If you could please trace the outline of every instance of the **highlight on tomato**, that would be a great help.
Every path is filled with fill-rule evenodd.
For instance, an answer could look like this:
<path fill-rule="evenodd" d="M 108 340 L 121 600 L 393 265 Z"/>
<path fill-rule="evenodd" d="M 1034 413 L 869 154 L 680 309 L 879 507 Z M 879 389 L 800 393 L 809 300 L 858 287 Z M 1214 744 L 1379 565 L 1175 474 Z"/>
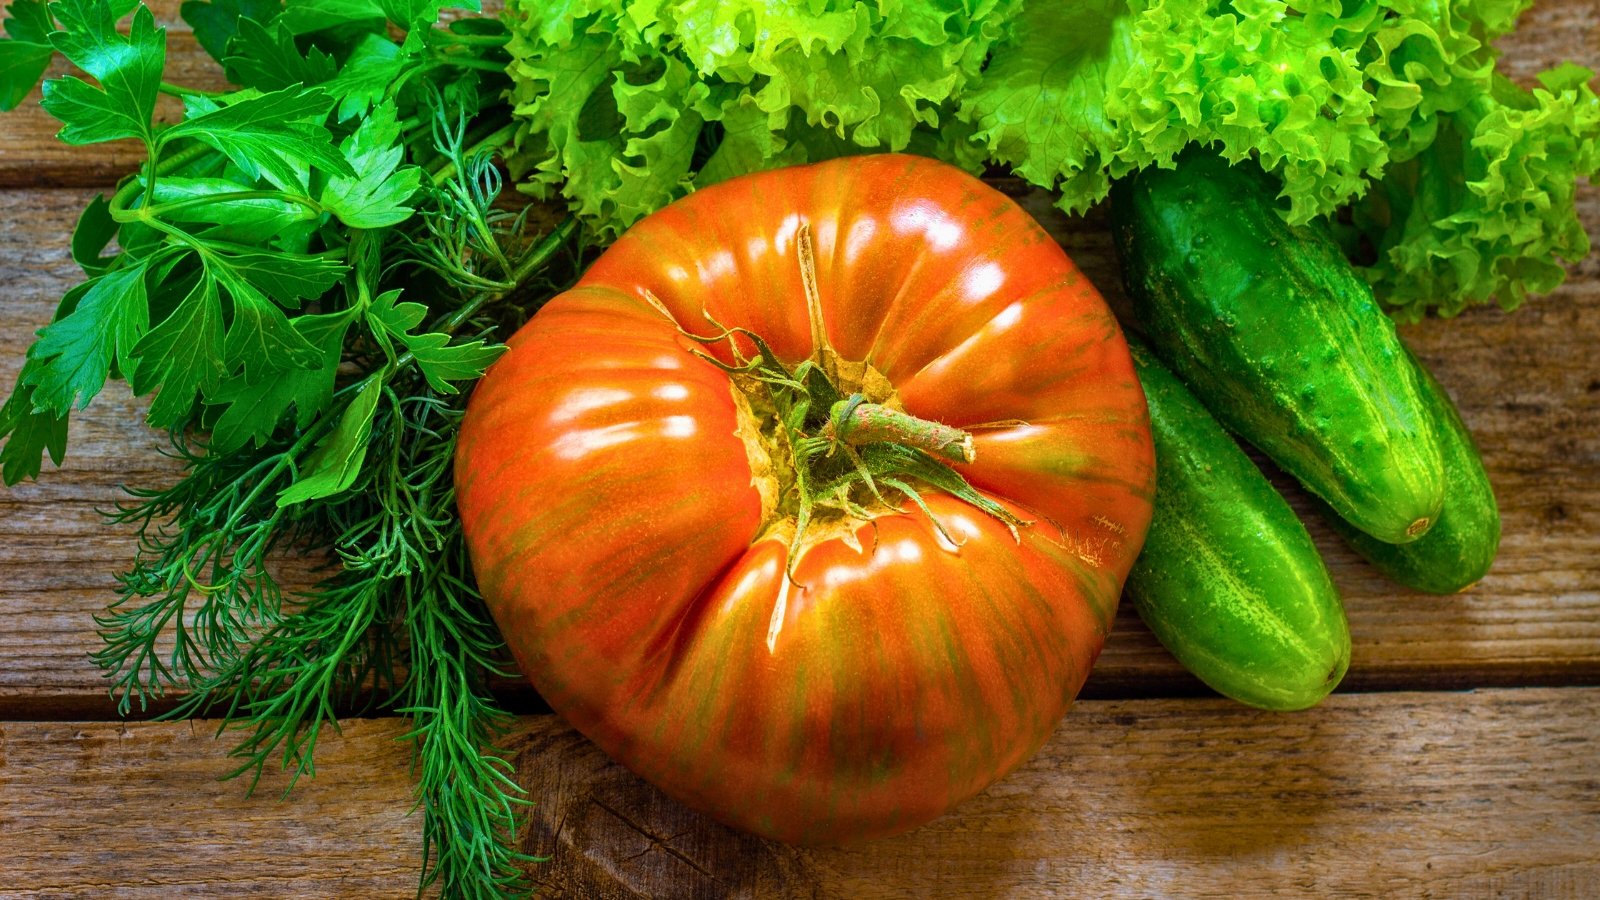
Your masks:
<path fill-rule="evenodd" d="M 617 760 L 682 802 L 735 826 L 792 843 L 842 843 L 900 832 L 928 821 L 1012 770 L 1042 746 L 1078 692 L 1102 646 L 1150 518 L 1155 472 L 1146 409 L 1125 342 L 1110 310 L 1057 244 L 1015 202 L 958 169 L 925 158 L 881 154 L 758 173 L 703 189 L 639 222 L 513 337 L 470 401 L 457 455 L 458 502 L 479 585 L 519 665 L 552 708 Z"/>

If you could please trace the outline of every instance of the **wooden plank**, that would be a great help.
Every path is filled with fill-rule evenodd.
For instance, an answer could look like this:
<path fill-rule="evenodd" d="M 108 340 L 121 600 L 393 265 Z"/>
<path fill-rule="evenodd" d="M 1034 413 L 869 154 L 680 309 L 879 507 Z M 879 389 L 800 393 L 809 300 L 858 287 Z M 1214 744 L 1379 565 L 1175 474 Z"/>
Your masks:
<path fill-rule="evenodd" d="M 318 744 L 318 778 L 302 780 L 288 801 L 279 799 L 287 783 L 279 773 L 268 773 L 255 796 L 247 796 L 244 782 L 218 780 L 233 767 L 222 744 L 210 739 L 209 723 L 0 723 L 0 897 L 400 897 L 414 894 L 421 835 L 411 811 L 409 748 L 397 739 L 404 731 L 396 720 L 345 722 L 343 736 L 325 734 Z"/>
<path fill-rule="evenodd" d="M 1457 694 L 1352 695 L 1302 715 L 1273 715 L 1214 700 L 1088 702 L 1072 713 L 1039 756 L 956 811 L 912 833 L 851 849 L 800 850 L 744 837 L 686 811 L 561 727 L 532 730 L 521 752 L 531 791 L 541 801 L 529 848 L 554 858 L 541 878 L 554 896 L 578 898 L 846 897 L 850 898 L 1151 896 L 1242 897 L 1288 892 L 1324 896 L 1600 896 L 1600 810 L 1592 742 L 1600 733 L 1596 690 L 1546 689 Z"/>
<path fill-rule="evenodd" d="M 1488 579 L 1467 594 L 1433 598 L 1400 590 L 1373 572 L 1314 517 L 1308 523 L 1346 600 L 1356 645 L 1346 690 L 1600 682 L 1600 360 L 1591 347 L 1600 333 L 1600 259 L 1590 256 L 1561 290 L 1509 316 L 1490 308 L 1405 329 L 1407 339 L 1455 395 L 1483 450 L 1502 507 L 1505 535 L 1500 559 Z M 92 618 L 113 597 L 114 577 L 135 549 L 130 534 L 100 525 L 96 510 L 115 506 L 123 483 L 157 483 L 175 477 L 175 467 L 156 453 L 163 441 L 140 423 L 143 408 L 118 385 L 75 418 L 67 465 L 34 483 L 0 491 L 0 613 L 9 624 L 0 634 L 0 717 L 94 718 L 111 712 L 103 678 L 87 656 L 99 645 Z M 0 284 L 6 301 L 0 316 L 0 384 L 11 385 L 33 331 L 47 320 L 59 295 L 80 275 L 65 254 L 65 236 L 88 192 L 78 190 L 0 191 L 0 218 L 15 225 L 0 232 Z M 1126 604 L 1086 693 L 1101 697 L 1193 694 L 1204 690 L 1169 657 Z M 1102 217 L 1068 220 L 1035 191 L 1019 197 L 1052 231 L 1113 303 L 1122 305 L 1117 272 Z M 1600 189 L 1583 190 L 1583 215 L 1591 233 L 1600 233 Z M 1279 484 L 1303 514 L 1308 509 L 1303 492 L 1280 476 Z M 533 701 L 519 686 L 508 685 L 508 702 L 525 709 Z"/>
<path fill-rule="evenodd" d="M 845 898 L 1149 896 L 1250 897 L 1281 893 L 1351 896 L 1538 896 L 1584 898 L 1600 895 L 1600 791 L 1593 748 L 1600 737 L 1600 688 L 1336 696 L 1311 713 L 1273 715 L 1210 699 L 1082 702 L 1037 758 L 952 813 L 910 834 L 848 849 L 797 849 L 737 834 L 679 806 L 627 772 L 553 717 L 525 717 L 509 744 L 537 807 L 523 849 L 553 857 L 533 870 L 548 896 L 567 898 Z M 418 845 L 399 721 L 347 722 L 343 738 L 327 737 L 318 776 L 281 804 L 273 778 L 250 800 L 237 782 L 214 781 L 228 766 L 220 746 L 191 724 L 13 723 L 0 724 L 0 896 L 401 896 L 413 886 Z"/>
<path fill-rule="evenodd" d="M 126 141 L 80 147 L 66 147 L 53 139 L 61 125 L 37 106 L 39 94 L 37 90 L 16 111 L 5 115 L 0 132 L 0 187 L 99 186 L 111 184 L 137 166 L 142 159 L 142 148 L 135 142 Z M 1498 42 L 1506 57 L 1503 67 L 1508 74 L 1527 84 L 1538 71 L 1568 59 L 1600 69 L 1600 0 L 1539 0 L 1523 17 L 1517 31 Z M 226 89 L 226 83 L 215 63 L 203 51 L 178 13 L 181 0 L 147 0 L 159 23 L 168 28 L 167 81 L 202 90 Z M 176 121 L 182 110 L 173 98 L 163 97 L 158 111 L 162 121 Z M 483 5 L 490 13 L 502 5 L 497 0 L 489 0 Z M 67 67 L 58 60 L 51 75 L 66 73 Z"/>

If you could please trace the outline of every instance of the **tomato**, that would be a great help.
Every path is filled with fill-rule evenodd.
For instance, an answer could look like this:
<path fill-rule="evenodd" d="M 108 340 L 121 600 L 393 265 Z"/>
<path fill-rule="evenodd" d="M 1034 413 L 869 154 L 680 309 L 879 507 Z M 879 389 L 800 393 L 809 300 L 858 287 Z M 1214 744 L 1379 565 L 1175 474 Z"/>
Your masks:
<path fill-rule="evenodd" d="M 458 502 L 479 585 L 518 663 L 552 708 L 620 762 L 683 802 L 735 826 L 794 843 L 840 843 L 898 832 L 925 822 L 999 778 L 1038 750 L 1078 692 L 1101 648 L 1152 510 L 1153 454 L 1144 402 L 1121 331 L 1101 298 L 1054 241 L 1013 201 L 959 170 L 924 158 L 884 154 L 754 174 L 701 190 L 639 222 L 513 337 L 468 404 L 457 459 Z M 994 507 L 991 512 L 925 485 L 917 502 L 881 483 L 882 503 L 858 483 L 859 517 L 822 508 L 796 540 L 796 466 L 757 381 L 725 369 L 755 353 L 754 334 L 789 368 L 810 360 L 841 392 L 970 433 L 975 461 L 950 465 Z M 818 464 L 842 466 L 848 450 L 828 451 Z M 718 343 L 723 327 L 749 330 Z"/>

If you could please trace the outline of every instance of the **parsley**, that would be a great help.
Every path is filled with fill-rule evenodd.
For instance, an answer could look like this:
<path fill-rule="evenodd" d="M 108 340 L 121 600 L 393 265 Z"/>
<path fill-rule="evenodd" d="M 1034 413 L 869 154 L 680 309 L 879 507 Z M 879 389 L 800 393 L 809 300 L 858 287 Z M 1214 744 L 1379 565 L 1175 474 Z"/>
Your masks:
<path fill-rule="evenodd" d="M 296 775 L 313 773 L 315 740 L 338 712 L 377 709 L 412 717 L 425 841 L 423 883 L 456 898 L 525 893 L 524 856 L 513 847 L 524 797 L 494 743 L 509 721 L 485 687 L 502 666 L 502 643 L 475 589 L 455 514 L 451 464 L 467 386 L 505 349 L 498 343 L 576 272 L 579 234 L 571 220 L 542 235 L 496 204 L 503 186 L 495 154 L 512 140 L 509 112 L 494 101 L 508 88 L 506 30 L 497 20 L 471 16 L 440 26 L 438 0 L 221 0 L 184 3 L 181 13 L 236 87 L 214 95 L 165 83 L 166 37 L 148 8 L 121 0 L 13 0 L 0 47 L 0 107 L 15 107 L 59 53 L 77 70 L 44 83 L 43 107 L 62 122 L 59 138 L 73 145 L 131 138 L 143 144 L 147 160 L 110 195 L 89 203 L 70 242 L 84 275 L 42 329 L 0 414 L 0 473 L 8 484 L 39 475 L 44 454 L 59 464 L 67 449 L 68 419 L 117 377 L 150 402 L 148 423 L 169 431 L 183 476 L 172 486 L 138 487 L 113 518 L 138 528 L 141 546 L 100 624 L 105 645 L 97 654 L 123 710 L 175 693 L 173 716 L 218 715 L 239 740 L 240 774 L 278 763 Z M 313 591 L 290 596 L 279 583 L 274 559 L 312 546 L 334 550 Z M 167 126 L 153 118 L 159 93 L 180 97 L 183 119 Z"/>

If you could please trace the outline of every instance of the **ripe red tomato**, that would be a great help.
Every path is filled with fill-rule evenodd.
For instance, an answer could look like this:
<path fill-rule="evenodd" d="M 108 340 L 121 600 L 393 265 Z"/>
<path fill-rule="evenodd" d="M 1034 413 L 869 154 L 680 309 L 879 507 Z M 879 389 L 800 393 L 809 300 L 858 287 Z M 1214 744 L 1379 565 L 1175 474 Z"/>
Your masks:
<path fill-rule="evenodd" d="M 790 842 L 833 843 L 884 835 L 922 824 L 1000 777 L 1037 751 L 1078 692 L 1101 648 L 1152 510 L 1153 456 L 1144 402 L 1121 331 L 1100 297 L 1054 241 L 1014 202 L 961 171 L 924 158 L 885 154 L 755 174 L 701 190 L 640 222 L 521 330 L 475 391 L 462 427 L 456 477 L 465 532 L 481 589 L 519 664 L 551 706 L 613 757 L 680 800 L 733 825 Z M 794 466 L 753 381 L 734 377 L 701 354 L 733 362 L 729 342 L 700 344 L 683 334 L 717 335 L 714 322 L 759 334 L 789 368 L 814 358 L 842 390 L 972 432 L 977 459 L 954 469 L 1026 523 L 1014 532 L 1001 518 L 931 488 L 921 492 L 926 509 L 892 492 L 864 520 L 819 513 L 793 561 Z M 814 300 L 809 304 L 799 256 L 814 247 Z"/>

